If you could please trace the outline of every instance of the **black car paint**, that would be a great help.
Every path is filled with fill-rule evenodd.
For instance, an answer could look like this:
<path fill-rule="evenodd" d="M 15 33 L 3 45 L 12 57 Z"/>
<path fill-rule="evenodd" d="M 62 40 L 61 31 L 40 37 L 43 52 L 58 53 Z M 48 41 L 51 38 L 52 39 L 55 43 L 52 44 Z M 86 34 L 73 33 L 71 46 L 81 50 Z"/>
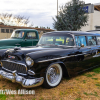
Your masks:
<path fill-rule="evenodd" d="M 70 47 L 64 46 L 60 46 L 56 47 L 52 46 L 45 47 L 47 46 L 39 46 L 27 48 L 21 48 L 21 50 L 16 50 L 16 51 L 12 49 L 7 51 L 5 50 L 0 51 L 0 56 L 1 60 L 4 59 L 8 59 L 7 57 L 6 55 L 12 55 L 17 56 L 19 57 L 21 62 L 24 63 L 25 63 L 25 58 L 26 56 L 30 56 L 34 61 L 34 63 L 33 67 L 29 67 L 27 68 L 32 70 L 37 74 L 33 77 L 38 77 L 43 76 L 46 71 L 47 67 L 54 63 L 59 63 L 62 67 L 65 73 L 64 74 L 68 75 L 70 77 L 74 76 L 80 73 L 85 70 L 87 70 L 98 65 L 99 65 L 100 56 L 96 53 L 100 51 L 100 45 L 97 44 L 96 46 L 92 46 L 80 47 L 74 46 Z M 72 37 L 79 35 L 88 36 L 86 35 L 93 36 L 100 36 L 99 34 L 97 34 L 86 32 L 70 32 L 64 31 L 66 32 L 55 32 L 45 33 L 46 35 L 51 34 L 65 34 L 63 35 L 70 34 L 74 36 Z M 2 55 L 5 51 L 5 57 L 3 58 L 2 59 Z M 19 62 L 18 58 L 13 61 Z M 11 59 L 9 59 L 9 60 L 13 60 Z"/>

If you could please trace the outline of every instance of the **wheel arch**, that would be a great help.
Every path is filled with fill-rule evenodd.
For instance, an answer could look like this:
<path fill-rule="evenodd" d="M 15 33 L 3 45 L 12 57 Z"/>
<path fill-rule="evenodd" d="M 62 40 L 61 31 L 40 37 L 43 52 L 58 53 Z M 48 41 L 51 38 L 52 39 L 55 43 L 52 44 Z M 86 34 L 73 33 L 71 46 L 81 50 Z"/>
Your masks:
<path fill-rule="evenodd" d="M 60 64 L 62 68 L 63 72 L 63 76 L 65 77 L 69 77 L 68 71 L 64 63 L 62 62 L 57 63 Z"/>
<path fill-rule="evenodd" d="M 65 77 L 70 77 L 68 73 L 68 71 L 64 63 L 60 61 L 52 63 L 48 66 L 51 66 L 53 64 L 59 64 L 62 68 L 64 78 Z"/>

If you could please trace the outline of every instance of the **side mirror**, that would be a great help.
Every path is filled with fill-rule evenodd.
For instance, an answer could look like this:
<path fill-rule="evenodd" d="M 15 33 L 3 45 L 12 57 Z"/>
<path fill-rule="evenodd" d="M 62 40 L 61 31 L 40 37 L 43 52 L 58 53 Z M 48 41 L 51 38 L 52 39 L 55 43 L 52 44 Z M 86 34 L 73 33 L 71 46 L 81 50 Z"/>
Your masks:
<path fill-rule="evenodd" d="M 81 47 L 84 47 L 84 44 L 81 44 Z"/>

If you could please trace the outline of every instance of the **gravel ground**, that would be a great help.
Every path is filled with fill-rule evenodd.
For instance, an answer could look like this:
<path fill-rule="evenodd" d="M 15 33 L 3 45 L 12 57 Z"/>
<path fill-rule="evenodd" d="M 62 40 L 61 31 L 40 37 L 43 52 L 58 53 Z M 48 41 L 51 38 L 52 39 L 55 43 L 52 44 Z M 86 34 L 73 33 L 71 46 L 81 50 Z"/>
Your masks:
<path fill-rule="evenodd" d="M 72 78 L 68 79 L 63 78 L 59 86 L 56 87 L 51 89 L 45 89 L 41 86 L 35 88 L 29 89 L 27 89 L 28 91 L 32 90 L 35 91 L 35 94 L 29 95 L 31 94 L 13 94 L 13 93 L 8 95 L 6 94 L 2 94 L 1 92 L 0 96 L 0 100 L 100 100 L 100 68 L 97 68 L 89 72 L 87 72 L 85 73 Z M 19 89 L 25 89 L 21 85 L 16 83 L 12 83 L 11 81 L 4 79 L 1 77 L 0 78 L 0 90 L 6 91 L 4 90 L 8 89 L 6 90 L 17 91 L 17 93 Z"/>

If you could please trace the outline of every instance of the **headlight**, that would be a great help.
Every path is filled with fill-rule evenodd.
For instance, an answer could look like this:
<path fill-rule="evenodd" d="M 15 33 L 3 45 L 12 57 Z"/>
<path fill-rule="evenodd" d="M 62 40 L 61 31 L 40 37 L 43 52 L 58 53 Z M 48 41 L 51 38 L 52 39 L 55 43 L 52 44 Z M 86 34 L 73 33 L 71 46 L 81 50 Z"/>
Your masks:
<path fill-rule="evenodd" d="M 34 65 L 34 61 L 29 57 L 26 57 L 26 64 L 31 67 L 32 66 Z"/>

